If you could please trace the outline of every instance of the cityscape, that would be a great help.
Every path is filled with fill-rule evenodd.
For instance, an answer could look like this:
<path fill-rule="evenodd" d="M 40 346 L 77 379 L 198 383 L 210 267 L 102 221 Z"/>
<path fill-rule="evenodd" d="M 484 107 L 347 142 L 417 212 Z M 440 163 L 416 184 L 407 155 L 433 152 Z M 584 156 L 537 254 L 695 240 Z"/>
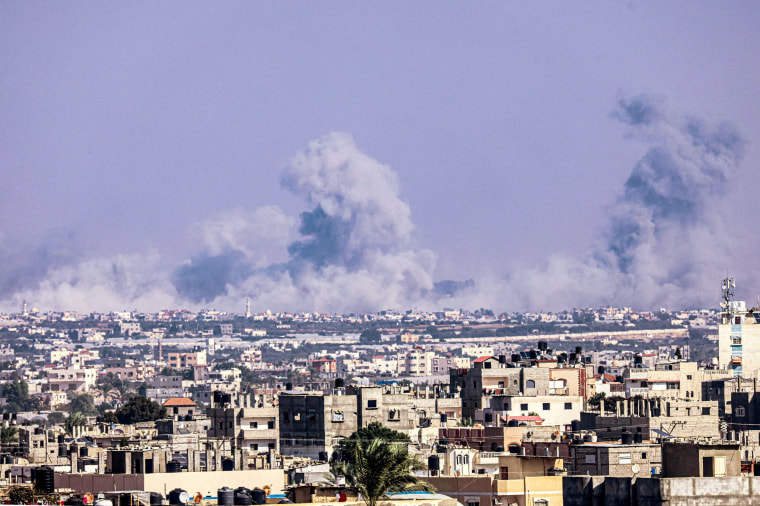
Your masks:
<path fill-rule="evenodd" d="M 12 505 L 101 506 L 719 506 L 760 505 L 760 235 L 753 233 L 760 148 L 760 3 L 662 2 L 378 2 L 61 2 L 4 1 L 0 5 L 0 503 Z"/>

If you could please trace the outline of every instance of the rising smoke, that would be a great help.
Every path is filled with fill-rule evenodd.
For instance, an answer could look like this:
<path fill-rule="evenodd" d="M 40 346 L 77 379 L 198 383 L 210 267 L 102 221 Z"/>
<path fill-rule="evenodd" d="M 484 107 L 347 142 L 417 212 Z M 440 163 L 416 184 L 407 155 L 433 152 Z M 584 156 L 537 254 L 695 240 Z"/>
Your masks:
<path fill-rule="evenodd" d="M 55 309 L 113 309 L 211 306 L 236 311 L 247 296 L 256 309 L 352 312 L 411 307 L 437 308 L 441 306 L 488 307 L 498 310 L 545 310 L 603 304 L 631 305 L 642 308 L 706 305 L 712 301 L 713 284 L 722 275 L 730 241 L 715 206 L 725 194 L 742 156 L 744 141 L 732 125 L 679 114 L 661 97 L 642 95 L 620 100 L 611 115 L 625 126 L 627 135 L 651 146 L 632 170 L 620 194 L 606 212 L 610 219 L 587 256 L 578 259 L 553 254 L 539 264 L 519 266 L 471 282 L 434 284 L 435 253 L 414 246 L 414 226 L 409 205 L 400 198 L 396 173 L 360 151 L 349 134 L 334 133 L 312 142 L 292 159 L 282 175 L 282 186 L 305 201 L 310 209 L 295 219 L 273 206 L 247 211 L 239 209 L 224 212 L 192 227 L 203 248 L 179 266 L 169 266 L 160 254 L 153 254 L 65 262 L 66 257 L 43 260 L 36 269 L 4 269 L 0 274 L 0 296 L 10 300 L 14 309 L 23 297 L 41 307 Z"/>

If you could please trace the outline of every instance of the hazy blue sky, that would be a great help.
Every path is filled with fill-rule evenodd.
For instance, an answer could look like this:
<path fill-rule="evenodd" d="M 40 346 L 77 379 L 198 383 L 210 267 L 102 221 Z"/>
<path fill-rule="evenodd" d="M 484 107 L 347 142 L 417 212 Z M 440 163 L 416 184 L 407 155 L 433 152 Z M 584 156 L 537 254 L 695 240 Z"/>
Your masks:
<path fill-rule="evenodd" d="M 345 283 L 321 271 L 330 264 L 396 288 L 385 298 L 361 298 L 357 310 L 425 301 L 432 281 L 474 278 L 480 287 L 489 282 L 522 283 L 530 295 L 493 291 L 453 302 L 538 310 L 599 303 L 651 305 L 718 301 L 720 275 L 729 270 L 737 279 L 740 294 L 752 301 L 760 290 L 756 232 L 760 123 L 760 2 L 231 2 L 7 2 L 0 2 L 0 261 L 0 307 L 13 310 L 22 296 L 44 306 L 139 305 L 145 310 L 176 305 L 216 305 L 239 311 L 241 297 L 250 294 L 258 307 L 329 310 L 353 309 L 352 303 L 309 287 L 324 282 L 345 295 Z M 743 138 L 720 191 L 707 184 L 699 201 L 699 223 L 710 222 L 685 240 L 693 251 L 714 240 L 729 245 L 728 252 L 691 259 L 688 267 L 705 279 L 674 283 L 674 290 L 715 290 L 709 293 L 658 296 L 658 286 L 677 276 L 678 258 L 667 257 L 668 272 L 653 274 L 654 284 L 642 286 L 637 273 L 618 266 L 630 288 L 590 298 L 587 291 L 543 297 L 540 291 L 566 268 L 546 265 L 554 257 L 586 265 L 612 246 L 621 200 L 632 198 L 624 186 L 644 155 L 673 129 L 688 133 L 689 120 L 667 120 L 655 131 L 642 132 L 615 113 L 621 103 L 643 95 L 663 106 L 668 118 L 695 117 L 711 126 L 728 120 Z M 392 197 L 375 199 L 387 222 L 399 219 L 403 226 L 366 253 L 351 241 L 373 241 L 374 233 L 331 245 L 336 249 L 353 248 L 354 256 L 306 264 L 320 274 L 307 283 L 295 280 L 287 293 L 249 280 L 264 270 L 274 286 L 273 270 L 298 279 L 300 257 L 288 247 L 311 233 L 298 234 L 299 214 L 327 206 L 316 182 L 292 181 L 296 153 L 309 159 L 309 143 L 318 139 L 333 148 L 390 171 L 382 182 L 355 176 Z M 246 222 L 220 245 L 218 228 L 233 215 Z M 224 280 L 211 296 L 199 296 L 197 284 L 216 277 L 218 267 Z M 403 282 L 388 278 L 402 256 L 415 266 Z M 365 207 L 358 201 L 340 212 L 354 226 Z M 97 272 L 111 261 L 120 274 L 101 286 Z M 193 287 L 182 290 L 182 265 L 212 274 L 191 273 Z M 653 249 L 652 258 L 671 252 L 665 241 Z M 338 205 L 364 183 L 339 191 Z M 541 272 L 529 280 L 517 281 L 526 268 Z M 378 275 L 378 256 L 394 254 Z M 569 284 L 598 279 L 584 275 Z"/>

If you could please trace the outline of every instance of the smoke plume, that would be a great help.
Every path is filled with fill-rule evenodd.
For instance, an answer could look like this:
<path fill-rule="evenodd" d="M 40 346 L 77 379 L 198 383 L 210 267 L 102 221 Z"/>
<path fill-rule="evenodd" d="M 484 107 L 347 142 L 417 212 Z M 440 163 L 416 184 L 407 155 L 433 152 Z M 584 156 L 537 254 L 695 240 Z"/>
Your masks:
<path fill-rule="evenodd" d="M 625 135 L 650 146 L 631 171 L 619 195 L 607 210 L 608 222 L 586 256 L 574 259 L 556 253 L 532 265 L 519 265 L 465 282 L 434 283 L 436 254 L 414 245 L 414 226 L 409 205 L 400 198 L 397 176 L 391 169 L 360 151 L 349 134 L 333 133 L 312 142 L 287 165 L 281 178 L 282 187 L 304 200 L 307 210 L 295 219 L 273 205 L 252 211 L 238 209 L 225 211 L 192 227 L 191 233 L 201 247 L 180 265 L 170 265 L 159 253 L 73 261 L 67 250 L 38 248 L 25 264 L 25 252 L 1 251 L 0 295 L 16 308 L 22 297 L 43 308 L 100 310 L 134 308 L 154 310 L 164 307 L 212 307 L 241 312 L 243 299 L 250 297 L 254 308 L 297 311 L 360 312 L 395 307 L 439 308 L 443 304 L 468 308 L 487 307 L 499 310 L 548 310 L 603 304 L 629 305 L 646 308 L 705 305 L 713 301 L 713 288 L 731 254 L 726 246 L 729 241 L 716 206 L 726 194 L 743 153 L 744 141 L 734 126 L 678 113 L 661 97 L 643 95 L 620 99 L 611 116 L 625 126 Z"/>

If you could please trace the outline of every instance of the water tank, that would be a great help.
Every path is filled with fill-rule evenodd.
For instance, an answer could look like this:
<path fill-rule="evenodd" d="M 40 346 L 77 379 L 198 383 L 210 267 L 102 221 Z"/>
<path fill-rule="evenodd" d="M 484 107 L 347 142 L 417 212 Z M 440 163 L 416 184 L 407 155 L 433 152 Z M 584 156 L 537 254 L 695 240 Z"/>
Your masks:
<path fill-rule="evenodd" d="M 5 454 L 1 456 L 0 457 L 0 464 L 12 464 L 14 463 L 13 456 L 9 454 Z"/>
<path fill-rule="evenodd" d="M 169 473 L 180 473 L 181 471 L 181 463 L 175 460 L 171 460 L 166 463 L 166 472 Z"/>
<path fill-rule="evenodd" d="M 580 420 L 573 420 L 571 423 L 571 432 L 579 432 L 580 430 Z"/>
<path fill-rule="evenodd" d="M 167 497 L 170 505 L 183 505 L 190 501 L 190 495 L 185 490 L 177 488 L 170 491 Z"/>
<path fill-rule="evenodd" d="M 639 444 L 643 443 L 643 433 L 639 432 L 635 432 L 637 433 L 633 433 L 633 442 L 637 444 Z"/>
<path fill-rule="evenodd" d="M 54 477 L 54 469 L 48 466 L 43 466 L 36 469 L 34 480 L 34 488 L 41 493 L 47 494 L 51 494 L 55 492 Z"/>
<path fill-rule="evenodd" d="M 149 499 L 150 505 L 153 506 L 157 506 L 161 505 L 163 501 L 163 495 L 157 492 L 150 492 Z"/>
<path fill-rule="evenodd" d="M 257 505 L 261 505 L 266 504 L 266 500 L 267 494 L 263 489 L 259 488 L 254 488 L 252 492 L 253 496 L 253 504 Z"/>
<path fill-rule="evenodd" d="M 343 378 L 336 378 L 334 384 L 335 384 L 335 388 L 343 388 L 345 383 Z"/>
<path fill-rule="evenodd" d="M 499 355 L 498 359 L 500 364 L 505 364 L 507 363 L 506 356 L 507 355 Z"/>
<path fill-rule="evenodd" d="M 291 391 L 293 388 L 293 387 L 292 383 L 288 382 L 287 384 L 286 382 L 286 389 L 287 391 Z"/>
<path fill-rule="evenodd" d="M 57 440 L 58 444 L 61 444 L 65 442 L 65 436 L 64 434 L 60 434 L 57 436 Z"/>
<path fill-rule="evenodd" d="M 223 458 L 222 461 L 222 470 L 225 471 L 233 471 L 235 466 L 234 459 L 232 458 Z"/>
<path fill-rule="evenodd" d="M 320 451 L 322 452 L 319 452 L 319 461 L 326 462 L 328 461 L 328 452 L 324 451 Z"/>
<path fill-rule="evenodd" d="M 633 434 L 628 432 L 623 432 L 621 438 L 621 443 L 625 445 L 627 445 L 632 444 L 633 440 Z"/>
<path fill-rule="evenodd" d="M 58 447 L 58 453 L 59 457 L 68 457 L 69 452 L 67 446 L 64 444 L 59 444 Z"/>
<path fill-rule="evenodd" d="M 753 468 L 754 476 L 760 476 L 760 463 L 758 462 L 754 462 L 753 464 Z"/>
<path fill-rule="evenodd" d="M 223 505 L 229 506 L 233 506 L 234 502 L 234 490 L 228 487 L 224 487 L 217 490 L 217 494 L 218 500 L 218 505 L 222 506 Z"/>
<path fill-rule="evenodd" d="M 520 362 L 520 355 L 518 354 L 512 354 L 511 357 L 511 361 L 514 363 Z"/>
<path fill-rule="evenodd" d="M 447 415 L 445 413 L 441 413 L 443 414 L 440 414 L 440 421 L 443 425 L 443 423 L 447 423 Z"/>
<path fill-rule="evenodd" d="M 539 341 L 538 344 L 538 349 L 543 352 L 546 352 L 548 348 L 548 344 L 547 341 Z"/>
<path fill-rule="evenodd" d="M 538 358 L 538 354 L 537 354 L 536 350 L 532 349 L 530 350 L 529 351 L 529 358 L 532 360 L 534 360 Z"/>
<path fill-rule="evenodd" d="M 432 471 L 438 471 L 439 469 L 440 464 L 440 460 L 438 456 L 436 455 L 431 455 L 428 459 L 428 469 Z"/>
<path fill-rule="evenodd" d="M 236 506 L 250 506 L 252 503 L 252 497 L 250 493 L 242 491 L 236 491 L 234 494 L 233 501 Z"/>
<path fill-rule="evenodd" d="M 64 505 L 69 506 L 84 506 L 84 502 L 82 497 L 72 496 L 71 496 L 64 501 Z"/>
<path fill-rule="evenodd" d="M 606 370 L 605 366 L 599 366 L 598 369 L 598 374 L 600 375 L 604 375 L 606 371 Z"/>
<path fill-rule="evenodd" d="M 107 499 L 97 499 L 93 504 L 93 506 L 113 506 L 113 502 L 111 500 Z"/>

